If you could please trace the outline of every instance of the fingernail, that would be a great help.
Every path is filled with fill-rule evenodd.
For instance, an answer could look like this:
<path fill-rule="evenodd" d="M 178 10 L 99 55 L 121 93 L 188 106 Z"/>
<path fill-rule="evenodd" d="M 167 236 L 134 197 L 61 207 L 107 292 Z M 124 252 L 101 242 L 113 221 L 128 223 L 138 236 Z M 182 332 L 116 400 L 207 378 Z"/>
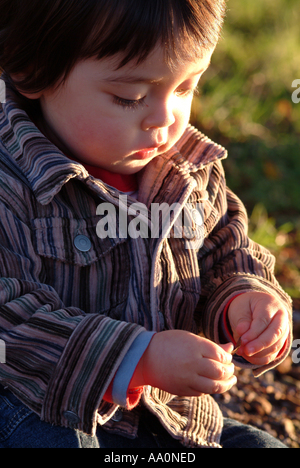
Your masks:
<path fill-rule="evenodd" d="M 225 365 L 227 363 L 231 363 L 233 358 L 233 356 L 229 353 L 227 353 L 224 357 L 224 361 Z"/>

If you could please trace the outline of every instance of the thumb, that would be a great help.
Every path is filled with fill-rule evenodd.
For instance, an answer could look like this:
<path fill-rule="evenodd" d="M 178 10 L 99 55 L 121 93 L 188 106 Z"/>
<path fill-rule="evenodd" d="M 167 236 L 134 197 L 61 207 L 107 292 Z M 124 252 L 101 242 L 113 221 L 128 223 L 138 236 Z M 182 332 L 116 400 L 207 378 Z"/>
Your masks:
<path fill-rule="evenodd" d="M 225 344 L 220 344 L 219 346 L 227 353 L 231 354 L 232 350 L 233 352 L 234 347 L 233 343 L 227 343 Z"/>
<path fill-rule="evenodd" d="M 250 329 L 251 325 L 251 320 L 248 318 L 244 318 L 240 320 L 235 329 L 234 337 L 236 341 L 241 337 Z"/>

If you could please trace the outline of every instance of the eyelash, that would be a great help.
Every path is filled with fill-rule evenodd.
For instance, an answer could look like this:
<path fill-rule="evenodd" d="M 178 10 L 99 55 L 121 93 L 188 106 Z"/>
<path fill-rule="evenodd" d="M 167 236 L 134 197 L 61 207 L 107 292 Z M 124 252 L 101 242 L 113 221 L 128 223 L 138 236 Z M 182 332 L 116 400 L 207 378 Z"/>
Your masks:
<path fill-rule="evenodd" d="M 138 108 L 140 107 L 138 106 L 143 106 L 145 105 L 145 101 L 144 103 L 146 97 L 144 97 L 138 100 L 128 100 L 123 98 L 117 97 L 119 96 L 114 96 L 113 99 L 115 104 L 122 106 L 125 110 L 129 109 L 133 109 L 134 110 Z"/>
<path fill-rule="evenodd" d="M 126 110 L 135 110 L 139 108 L 141 106 L 145 106 L 145 102 L 146 96 L 138 100 L 129 100 L 122 98 L 118 96 L 113 96 L 113 100 L 115 104 L 121 106 Z M 194 88 L 196 89 L 188 90 L 178 90 L 177 93 L 179 97 L 184 97 L 188 96 L 192 94 L 194 96 L 192 97 L 199 95 L 199 91 L 198 88 Z"/>

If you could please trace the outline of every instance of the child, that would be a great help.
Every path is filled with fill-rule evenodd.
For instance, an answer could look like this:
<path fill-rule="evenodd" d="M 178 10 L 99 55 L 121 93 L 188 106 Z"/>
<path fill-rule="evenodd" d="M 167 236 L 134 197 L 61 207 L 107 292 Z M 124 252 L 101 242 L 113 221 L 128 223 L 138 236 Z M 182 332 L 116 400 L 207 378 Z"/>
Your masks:
<path fill-rule="evenodd" d="M 211 394 L 227 392 L 236 382 L 234 364 L 252 368 L 256 376 L 285 360 L 291 348 L 291 303 L 274 278 L 274 257 L 247 238 L 247 217 L 243 205 L 226 186 L 221 160 L 227 156 L 225 150 L 188 125 L 193 95 L 217 45 L 225 12 L 225 0 L 56 0 L 23 2 L 0 0 L 0 65 L 6 85 L 6 100 L 0 111 L 1 225 L 0 338 L 6 345 L 6 362 L 0 365 L 0 419 L 8 424 L 1 426 L 0 447 L 97 447 L 105 448 L 128 447 L 285 447 L 269 435 L 224 419 Z M 136 202 L 146 207 L 145 219 L 150 225 L 159 221 L 149 218 L 152 205 L 181 207 L 171 213 L 167 235 L 147 236 L 142 229 L 109 235 L 111 219 L 103 217 L 112 206 L 119 222 L 125 212 L 128 224 L 134 217 Z M 187 227 L 200 242 L 188 248 L 189 236 L 175 234 L 175 225 L 184 210 L 190 220 Z M 107 237 L 98 235 L 97 225 L 107 219 Z M 232 347 L 241 337 L 241 346 L 232 364 Z"/>

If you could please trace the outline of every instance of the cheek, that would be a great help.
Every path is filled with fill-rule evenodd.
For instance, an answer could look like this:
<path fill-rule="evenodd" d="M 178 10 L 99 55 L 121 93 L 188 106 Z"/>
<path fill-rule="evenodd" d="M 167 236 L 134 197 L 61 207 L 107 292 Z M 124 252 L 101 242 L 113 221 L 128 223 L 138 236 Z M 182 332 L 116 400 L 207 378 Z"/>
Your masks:
<path fill-rule="evenodd" d="M 103 116 L 99 113 L 94 117 L 85 118 L 82 116 L 78 116 L 78 118 L 73 118 L 70 124 L 68 137 L 79 147 L 81 151 L 93 154 L 97 152 L 104 152 L 116 153 L 130 144 L 131 140 L 130 126 L 126 124 L 126 120 L 119 122 L 114 118 Z"/>
<path fill-rule="evenodd" d="M 187 107 L 175 113 L 175 123 L 170 127 L 169 132 L 170 137 L 174 143 L 180 139 L 180 138 L 183 134 L 188 124 L 190 119 L 191 109 L 190 107 Z"/>

